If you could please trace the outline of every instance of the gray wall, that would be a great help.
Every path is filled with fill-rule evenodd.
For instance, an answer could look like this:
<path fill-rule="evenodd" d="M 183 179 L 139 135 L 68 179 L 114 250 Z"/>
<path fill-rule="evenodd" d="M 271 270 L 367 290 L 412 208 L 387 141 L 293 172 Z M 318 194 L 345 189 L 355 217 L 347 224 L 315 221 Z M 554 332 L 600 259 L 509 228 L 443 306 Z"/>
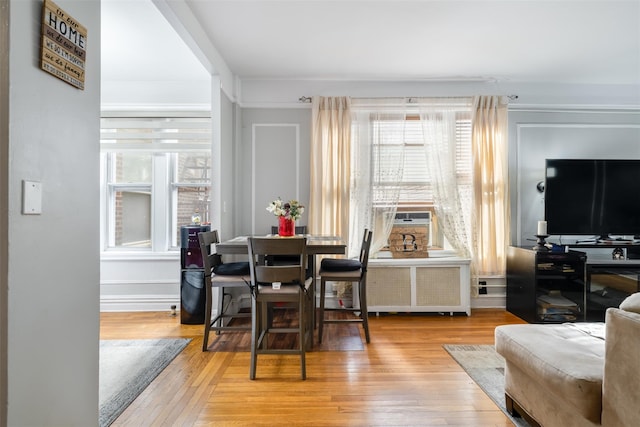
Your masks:
<path fill-rule="evenodd" d="M 0 217 L 7 222 L 9 255 L 6 275 L 8 307 L 8 322 L 1 325 L 7 333 L 7 394 L 7 426 L 97 426 L 98 413 L 99 267 L 99 175 L 100 29 L 100 5 L 99 1 L 57 0 L 57 4 L 88 29 L 85 89 L 79 90 L 39 69 L 40 26 L 43 2 L 39 0 L 9 0 L 10 13 L 9 78 L 9 143 L 8 182 L 0 181 L 0 195 L 8 194 L 8 217 Z M 23 179 L 42 182 L 42 215 L 21 215 L 21 187 Z"/>
<path fill-rule="evenodd" d="M 0 426 L 6 425 L 7 413 L 7 406 L 3 403 L 7 401 L 7 345 L 8 303 L 7 299 L 8 285 L 8 184 L 9 158 L 8 154 L 9 144 L 9 72 L 9 10 L 7 2 L 0 2 L 0 403 Z"/>
<path fill-rule="evenodd" d="M 259 234 L 270 233 L 271 226 L 277 225 L 277 218 L 266 210 L 269 203 L 279 197 L 285 200 L 297 198 L 303 205 L 308 206 L 310 181 L 309 167 L 311 112 L 310 108 L 288 109 L 251 109 L 242 109 L 241 126 L 241 138 L 238 156 L 239 160 L 236 182 L 240 185 L 237 193 L 238 211 L 238 234 Z M 304 214 L 295 225 L 307 225 L 308 215 Z"/>
<path fill-rule="evenodd" d="M 537 191 L 536 184 L 544 179 L 544 167 L 546 158 L 571 158 L 640 159 L 640 111 L 595 109 L 586 111 L 510 111 L 509 116 L 509 172 L 511 195 L 511 242 L 517 245 L 531 245 L 535 235 L 538 220 L 544 219 L 544 194 Z"/>
<path fill-rule="evenodd" d="M 219 153 L 213 152 L 214 163 L 219 161 L 220 175 L 220 182 L 223 184 L 219 190 L 221 195 L 220 202 L 214 199 L 212 202 L 215 210 L 217 204 L 221 204 L 220 209 L 220 226 L 218 227 L 221 239 L 228 239 L 235 236 L 235 220 L 236 215 L 235 200 L 238 196 L 237 190 L 239 186 L 237 182 L 234 178 L 234 172 L 237 167 L 237 156 L 235 144 L 235 121 L 236 109 L 234 104 L 220 90 L 220 127 L 221 141 Z"/>

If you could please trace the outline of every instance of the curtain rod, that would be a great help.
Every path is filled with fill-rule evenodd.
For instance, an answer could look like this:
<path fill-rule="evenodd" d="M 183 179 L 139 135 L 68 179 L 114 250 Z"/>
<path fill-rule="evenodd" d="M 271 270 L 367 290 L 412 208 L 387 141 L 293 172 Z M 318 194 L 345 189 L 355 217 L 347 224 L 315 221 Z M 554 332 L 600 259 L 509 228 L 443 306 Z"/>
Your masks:
<path fill-rule="evenodd" d="M 312 101 L 312 97 L 305 96 L 301 96 L 298 100 L 299 102 L 306 103 L 311 103 Z M 520 97 L 517 95 L 507 95 L 506 97 L 511 101 L 517 100 Z M 413 102 L 412 100 L 416 97 L 409 97 L 409 102 Z M 390 97 L 390 99 L 395 98 L 403 98 L 401 97 Z M 371 98 L 374 99 L 385 99 L 383 98 Z"/>

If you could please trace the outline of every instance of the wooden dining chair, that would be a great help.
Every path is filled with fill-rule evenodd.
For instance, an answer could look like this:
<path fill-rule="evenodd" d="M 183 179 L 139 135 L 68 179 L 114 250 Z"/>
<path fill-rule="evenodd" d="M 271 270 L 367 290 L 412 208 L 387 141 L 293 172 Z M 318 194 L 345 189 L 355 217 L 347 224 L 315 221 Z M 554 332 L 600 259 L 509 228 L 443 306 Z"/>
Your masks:
<path fill-rule="evenodd" d="M 325 323 L 351 323 L 355 322 L 362 323 L 365 335 L 366 342 L 370 343 L 370 335 L 369 331 L 366 286 L 368 258 L 372 237 L 372 231 L 365 229 L 358 259 L 342 259 L 326 258 L 322 260 L 319 272 L 320 278 L 320 297 L 318 336 L 318 342 L 321 343 L 323 336 L 323 328 Z M 325 307 L 325 291 L 327 282 L 350 282 L 357 283 L 358 289 L 358 299 L 359 305 L 349 308 Z M 346 311 L 354 313 L 358 313 L 358 317 L 343 319 L 327 319 L 324 313 L 328 311 Z"/>
<path fill-rule="evenodd" d="M 300 356 L 301 378 L 306 380 L 306 361 L 305 354 L 307 346 L 311 345 L 313 337 L 312 313 L 313 309 L 313 280 L 306 277 L 305 271 L 306 255 L 306 237 L 280 238 L 275 237 L 257 238 L 249 237 L 248 242 L 248 251 L 250 266 L 250 273 L 253 292 L 252 305 L 252 327 L 250 379 L 255 379 L 258 354 L 292 354 Z M 297 311 L 297 325 L 282 325 L 269 318 L 269 306 L 273 303 L 295 303 Z M 297 334 L 297 348 L 276 348 L 273 344 L 277 334 Z M 274 265 L 266 261 L 267 256 L 294 256 L 298 258 L 296 263 L 284 265 Z"/>
<path fill-rule="evenodd" d="M 203 343 L 202 350 L 207 352 L 208 346 L 209 331 L 215 331 L 217 335 L 222 331 L 251 331 L 250 326 L 235 326 L 231 323 L 234 318 L 244 318 L 251 317 L 250 313 L 227 313 L 231 302 L 232 294 L 226 292 L 228 288 L 245 288 L 249 291 L 251 282 L 249 262 L 239 262 L 223 263 L 220 255 L 216 253 L 215 246 L 219 241 L 217 230 L 206 232 L 200 232 L 198 236 L 203 262 L 205 285 L 205 310 Z M 217 315 L 212 320 L 212 304 L 214 287 L 218 290 L 217 301 Z"/>

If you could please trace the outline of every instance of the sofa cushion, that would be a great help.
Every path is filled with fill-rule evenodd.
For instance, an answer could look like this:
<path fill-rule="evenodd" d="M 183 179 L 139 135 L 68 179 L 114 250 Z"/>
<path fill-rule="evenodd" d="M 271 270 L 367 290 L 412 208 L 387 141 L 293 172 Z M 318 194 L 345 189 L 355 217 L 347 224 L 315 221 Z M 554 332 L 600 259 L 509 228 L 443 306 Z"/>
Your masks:
<path fill-rule="evenodd" d="M 565 323 L 564 325 L 570 328 L 574 328 L 584 333 L 596 338 L 603 340 L 605 339 L 606 331 L 605 322 L 578 322 L 576 323 Z"/>
<path fill-rule="evenodd" d="M 626 298 L 620 305 L 619 308 L 623 310 L 640 314 L 640 293 L 634 293 Z"/>
<path fill-rule="evenodd" d="M 599 424 L 602 405 L 602 387 L 605 347 L 605 341 L 569 324 L 561 325 L 544 325 L 520 324 L 518 325 L 504 325 L 495 329 L 496 351 L 503 356 L 507 362 L 515 365 L 531 378 L 536 379 L 538 385 L 545 389 L 541 394 L 564 405 L 569 405 L 577 415 Z"/>

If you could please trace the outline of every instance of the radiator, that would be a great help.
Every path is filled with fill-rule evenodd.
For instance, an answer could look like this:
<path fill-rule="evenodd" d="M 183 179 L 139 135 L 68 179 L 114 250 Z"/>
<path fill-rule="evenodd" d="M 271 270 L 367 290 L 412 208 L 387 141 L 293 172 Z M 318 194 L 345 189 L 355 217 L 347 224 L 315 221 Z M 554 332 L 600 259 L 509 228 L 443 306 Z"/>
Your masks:
<path fill-rule="evenodd" d="M 398 259 L 386 260 L 380 259 L 370 260 L 367 278 L 367 304 L 370 312 L 447 312 L 451 314 L 455 312 L 463 312 L 470 316 L 470 283 L 469 260 L 451 257 L 452 258 Z"/>

